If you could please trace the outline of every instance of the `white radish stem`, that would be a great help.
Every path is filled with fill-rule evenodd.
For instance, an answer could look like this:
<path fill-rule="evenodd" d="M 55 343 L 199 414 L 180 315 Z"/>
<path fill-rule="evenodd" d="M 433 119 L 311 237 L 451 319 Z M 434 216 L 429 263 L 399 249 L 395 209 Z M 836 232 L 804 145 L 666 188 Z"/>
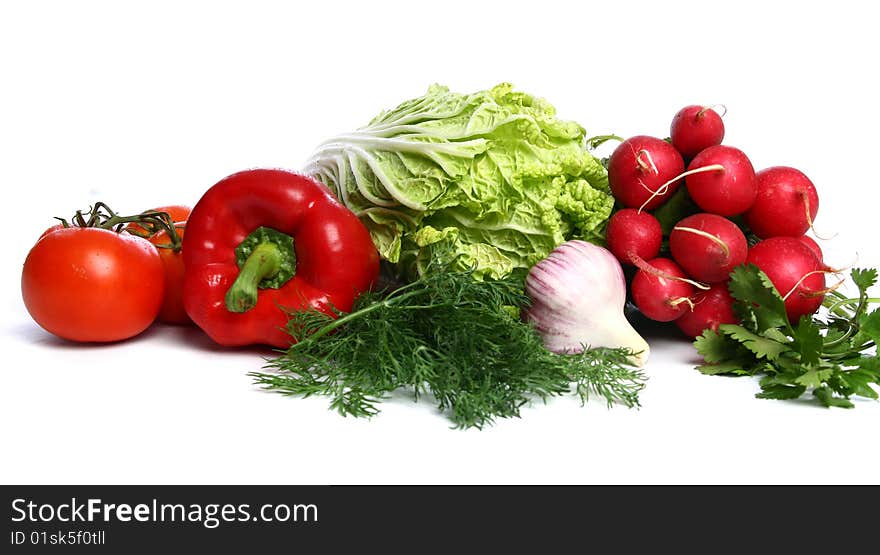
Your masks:
<path fill-rule="evenodd" d="M 638 183 L 642 188 L 650 193 L 655 196 L 655 190 L 654 190 L 647 186 L 641 178 L 638 178 Z M 642 209 L 645 205 L 646 203 L 641 206 L 638 212 L 640 214 Z"/>
<path fill-rule="evenodd" d="M 706 284 L 693 280 L 673 275 L 656 268 L 637 255 L 631 253 L 630 258 L 631 262 L 638 268 L 643 271 L 656 277 L 676 281 L 678 281 L 689 284 L 701 290 L 709 290 L 710 286 Z"/>
<path fill-rule="evenodd" d="M 821 269 L 817 270 L 811 271 L 803 275 L 794 285 L 783 297 L 783 301 L 787 300 L 803 283 L 810 276 L 818 274 L 836 273 L 828 269 Z"/>
<path fill-rule="evenodd" d="M 824 296 L 831 292 L 835 291 L 843 285 L 846 281 L 846 279 L 841 279 L 835 285 L 816 291 L 807 293 L 806 291 L 801 294 L 810 298 L 821 296 L 825 297 Z"/>
<path fill-rule="evenodd" d="M 714 110 L 722 119 L 726 115 L 727 111 L 727 107 L 723 104 L 715 104 L 710 106 L 704 106 L 697 114 L 698 117 L 702 117 L 704 114 L 710 110 Z M 718 112 L 717 107 L 722 108 L 722 112 Z"/>
<path fill-rule="evenodd" d="M 678 297 L 680 298 L 671 299 L 667 302 L 674 308 L 681 304 L 685 303 L 689 305 L 691 311 L 693 311 L 695 305 L 691 299 L 687 297 Z"/>
<path fill-rule="evenodd" d="M 836 233 L 830 237 L 825 237 L 821 235 L 817 231 L 814 226 L 814 222 L 811 215 L 811 208 L 809 196 L 806 191 L 801 191 L 801 195 L 803 199 L 804 203 L 806 219 L 810 229 L 818 239 L 823 240 L 827 240 L 832 239 L 838 235 Z"/>
<path fill-rule="evenodd" d="M 670 185 L 690 175 L 711 171 L 724 171 L 725 167 L 720 164 L 714 164 L 689 170 L 673 178 L 662 185 L 656 190 L 652 191 L 652 195 L 638 208 L 639 214 L 655 197 L 663 195 L 667 193 Z"/>
<path fill-rule="evenodd" d="M 656 175 L 660 173 L 649 151 L 642 149 L 638 151 L 635 159 L 640 168 L 644 171 L 650 170 Z M 647 160 L 647 164 L 641 157 L 644 155 Z"/>
<path fill-rule="evenodd" d="M 695 234 L 708 239 L 717 244 L 723 251 L 725 259 L 729 258 L 730 254 L 730 250 L 727 244 L 718 237 L 705 231 L 689 227 L 680 226 L 676 226 L 674 230 L 682 231 Z"/>
<path fill-rule="evenodd" d="M 856 258 L 850 263 L 841 268 L 833 268 L 827 265 L 822 269 L 828 273 L 837 275 L 849 270 L 854 267 L 858 263 L 859 257 L 857 252 L 854 257 Z"/>

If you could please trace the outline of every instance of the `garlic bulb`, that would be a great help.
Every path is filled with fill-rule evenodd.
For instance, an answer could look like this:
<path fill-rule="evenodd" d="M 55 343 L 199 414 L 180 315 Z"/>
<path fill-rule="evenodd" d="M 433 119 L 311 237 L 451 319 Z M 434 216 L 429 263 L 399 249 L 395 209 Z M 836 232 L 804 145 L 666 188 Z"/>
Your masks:
<path fill-rule="evenodd" d="M 534 325 L 542 337 L 546 348 L 555 353 L 573 353 L 596 347 L 627 348 L 634 353 L 633 362 L 642 367 L 649 355 L 649 346 L 624 317 L 626 286 L 622 269 L 616 258 L 606 249 L 581 240 L 573 240 L 560 245 L 543 260 L 532 267 L 526 279 L 525 290 L 531 300 L 531 305 L 525 312 L 526 319 Z"/>

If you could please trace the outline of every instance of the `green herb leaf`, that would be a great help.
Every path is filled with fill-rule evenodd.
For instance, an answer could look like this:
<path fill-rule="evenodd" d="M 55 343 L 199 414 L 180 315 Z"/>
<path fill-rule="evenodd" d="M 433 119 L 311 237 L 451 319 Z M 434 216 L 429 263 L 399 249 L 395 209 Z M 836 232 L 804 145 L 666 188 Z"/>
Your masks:
<path fill-rule="evenodd" d="M 822 387 L 826 380 L 828 380 L 833 374 L 833 369 L 810 369 L 794 379 L 794 383 L 808 387 L 817 388 Z"/>
<path fill-rule="evenodd" d="M 856 369 L 841 373 L 840 378 L 848 390 L 850 394 L 873 399 L 878 399 L 878 394 L 870 385 L 875 384 L 880 385 L 880 377 L 875 373 L 859 369 Z"/>
<path fill-rule="evenodd" d="M 761 375 L 759 399 L 796 399 L 811 391 L 814 398 L 826 407 L 853 408 L 851 396 L 873 399 L 880 398 L 875 387 L 880 386 L 880 366 L 876 354 L 876 346 L 880 340 L 880 309 L 869 312 L 867 307 L 880 301 L 867 295 L 867 289 L 876 284 L 878 275 L 876 270 L 854 270 L 851 275 L 859 290 L 859 297 L 850 299 L 836 291 L 831 291 L 823 303 L 828 313 L 824 316 L 803 317 L 794 328 L 786 317 L 784 303 L 765 275 L 755 265 L 739 266 L 732 272 L 729 288 L 735 299 L 734 309 L 741 319 L 741 325 L 723 325 L 719 327 L 720 333 L 706 332 L 693 343 L 707 363 L 696 368 L 704 374 Z"/>
<path fill-rule="evenodd" d="M 705 361 L 710 364 L 722 362 L 735 356 L 739 349 L 737 344 L 725 336 L 707 328 L 700 336 L 696 338 L 694 345 L 700 355 L 702 355 Z"/>
<path fill-rule="evenodd" d="M 331 406 L 344 415 L 367 416 L 377 414 L 379 403 L 401 388 L 410 392 L 416 400 L 429 393 L 456 427 L 485 427 L 498 418 L 517 417 L 528 402 L 573 393 L 585 402 L 597 395 L 608 403 L 636 407 L 645 381 L 644 373 L 632 366 L 629 352 L 622 349 L 594 349 L 571 355 L 557 355 L 546 350 L 535 328 L 510 314 L 509 306 L 525 306 L 528 300 L 522 290 L 522 281 L 514 278 L 478 281 L 468 272 L 429 272 L 423 277 L 384 296 L 376 294 L 362 295 L 352 312 L 333 319 L 311 312 L 291 313 L 289 329 L 298 342 L 266 366 L 271 371 L 251 374 L 263 387 L 288 395 L 324 395 L 331 398 Z"/>
<path fill-rule="evenodd" d="M 880 360 L 876 355 L 866 355 L 862 356 L 857 359 L 857 366 L 862 369 L 873 374 L 875 378 L 880 379 Z"/>
<path fill-rule="evenodd" d="M 800 355 L 802 364 L 818 364 L 823 345 L 823 341 L 820 326 L 808 317 L 802 317 L 794 331 L 793 338 L 793 347 Z"/>
<path fill-rule="evenodd" d="M 813 395 L 826 407 L 854 408 L 854 404 L 849 399 L 835 395 L 831 389 L 827 387 L 821 387 L 813 390 Z"/>
<path fill-rule="evenodd" d="M 762 387 L 762 391 L 756 395 L 757 398 L 782 400 L 795 399 L 801 397 L 806 390 L 806 387 L 802 386 L 786 384 L 770 384 Z"/>
<path fill-rule="evenodd" d="M 866 293 L 869 288 L 876 284 L 878 276 L 878 273 L 876 269 L 853 269 L 851 272 L 851 278 L 852 280 L 862 293 Z"/>
<path fill-rule="evenodd" d="M 851 338 L 851 334 L 846 331 L 834 328 L 829 328 L 823 339 L 822 351 L 825 355 L 840 354 L 844 354 L 850 352 L 852 348 L 852 343 L 849 339 Z"/>
<path fill-rule="evenodd" d="M 732 296 L 740 302 L 736 306 L 738 313 L 754 320 L 756 328 L 752 331 L 759 332 L 772 328 L 790 328 L 783 300 L 767 276 L 753 264 L 739 266 L 733 270 L 729 284 L 729 290 Z"/>
<path fill-rule="evenodd" d="M 769 328 L 760 333 L 760 335 L 768 339 L 776 341 L 780 343 L 786 343 L 790 342 L 789 336 L 784 333 L 779 329 L 775 328 Z"/>
<path fill-rule="evenodd" d="M 862 315 L 859 320 L 860 333 L 867 337 L 876 344 L 880 344 L 880 309 L 875 309 L 875 310 L 867 314 Z"/>
<path fill-rule="evenodd" d="M 738 376 L 749 375 L 752 373 L 747 368 L 748 362 L 744 359 L 736 359 L 710 364 L 701 365 L 696 368 L 705 375 L 734 375 Z"/>
<path fill-rule="evenodd" d="M 784 352 L 789 350 L 790 346 L 778 342 L 755 334 L 738 325 L 730 324 L 721 324 L 719 329 L 723 334 L 735 340 L 741 344 L 755 355 L 757 359 L 765 358 L 769 360 L 775 360 Z"/>

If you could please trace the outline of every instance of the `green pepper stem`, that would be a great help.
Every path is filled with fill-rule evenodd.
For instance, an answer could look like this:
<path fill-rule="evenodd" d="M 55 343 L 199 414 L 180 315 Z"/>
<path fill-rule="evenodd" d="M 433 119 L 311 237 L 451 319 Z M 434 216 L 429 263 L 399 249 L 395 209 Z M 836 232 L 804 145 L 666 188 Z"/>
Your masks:
<path fill-rule="evenodd" d="M 258 285 L 265 278 L 270 278 L 276 275 L 281 268 L 282 256 L 279 247 L 270 241 L 257 245 L 241 267 L 239 275 L 226 293 L 225 302 L 227 309 L 232 312 L 241 313 L 248 311 L 256 305 L 258 297 Z"/>

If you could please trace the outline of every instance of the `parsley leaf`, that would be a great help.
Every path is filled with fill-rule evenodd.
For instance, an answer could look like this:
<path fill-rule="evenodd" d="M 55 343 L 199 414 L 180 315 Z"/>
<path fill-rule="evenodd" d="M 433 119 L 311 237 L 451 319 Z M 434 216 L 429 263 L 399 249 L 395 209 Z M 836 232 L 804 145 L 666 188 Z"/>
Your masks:
<path fill-rule="evenodd" d="M 878 282 L 878 272 L 873 269 L 856 269 L 851 272 L 851 278 L 859 290 L 859 297 L 848 298 L 836 291 L 829 292 L 824 303 L 826 314 L 802 318 L 794 327 L 786 315 L 784 301 L 766 276 L 754 264 L 736 267 L 732 273 L 728 287 L 735 300 L 734 310 L 740 319 L 740 325 L 722 324 L 717 332 L 707 330 L 693 343 L 706 362 L 696 368 L 701 372 L 710 375 L 760 375 L 760 392 L 755 396 L 765 399 L 797 399 L 808 393 L 824 407 L 854 408 L 851 396 L 873 399 L 880 398 L 876 387 L 880 385 L 880 366 L 876 354 L 876 345 L 880 343 L 880 309 L 869 311 L 869 305 L 880 303 L 880 298 L 868 297 L 868 289 Z"/>
<path fill-rule="evenodd" d="M 875 309 L 875 310 L 862 316 L 859 320 L 860 332 L 876 344 L 880 344 L 880 309 Z"/>
<path fill-rule="evenodd" d="M 830 388 L 826 387 L 820 387 L 813 390 L 813 394 L 824 406 L 828 407 L 851 408 L 855 406 L 848 398 L 844 397 L 836 396 Z"/>
<path fill-rule="evenodd" d="M 825 382 L 833 375 L 833 369 L 810 369 L 793 380 L 796 384 L 802 385 L 807 387 L 818 388 L 822 387 Z"/>
<path fill-rule="evenodd" d="M 698 365 L 697 370 L 706 375 L 734 375 L 738 376 L 747 375 L 754 373 L 747 368 L 748 363 L 746 358 L 739 358 L 725 361 L 713 364 Z"/>
<path fill-rule="evenodd" d="M 854 269 L 851 273 L 851 279 L 859 289 L 863 293 L 876 284 L 878 273 L 876 269 Z"/>
<path fill-rule="evenodd" d="M 792 348 L 797 351 L 800 355 L 801 362 L 805 364 L 818 364 L 823 345 L 823 340 L 820 327 L 811 319 L 807 317 L 802 317 L 793 334 Z"/>
<path fill-rule="evenodd" d="M 694 344 L 699 354 L 703 356 L 704 360 L 708 363 L 718 363 L 734 357 L 739 350 L 737 344 L 724 336 L 710 329 L 706 329 L 696 340 Z"/>
<path fill-rule="evenodd" d="M 760 384 L 762 389 L 760 393 L 756 394 L 756 398 L 767 399 L 774 399 L 779 400 L 796 399 L 802 396 L 806 390 L 806 386 L 788 383 L 787 381 L 779 381 L 774 377 L 769 377 L 773 379 L 762 380 Z"/>
<path fill-rule="evenodd" d="M 850 371 L 846 372 L 841 375 L 841 380 L 851 394 L 872 399 L 878 399 L 878 394 L 871 386 L 872 383 L 878 383 L 878 374 L 860 369 L 855 369 Z"/>
<path fill-rule="evenodd" d="M 790 328 L 786 313 L 783 299 L 765 274 L 753 264 L 739 266 L 733 270 L 729 284 L 729 290 L 732 296 L 739 302 L 735 306 L 738 315 L 743 319 L 754 320 L 756 327 L 755 331 L 759 332 L 772 328 Z"/>
<path fill-rule="evenodd" d="M 755 355 L 757 359 L 765 358 L 769 360 L 774 360 L 791 347 L 775 340 L 764 338 L 749 331 L 742 326 L 729 324 L 722 324 L 718 327 L 722 333 L 738 342 Z"/>

